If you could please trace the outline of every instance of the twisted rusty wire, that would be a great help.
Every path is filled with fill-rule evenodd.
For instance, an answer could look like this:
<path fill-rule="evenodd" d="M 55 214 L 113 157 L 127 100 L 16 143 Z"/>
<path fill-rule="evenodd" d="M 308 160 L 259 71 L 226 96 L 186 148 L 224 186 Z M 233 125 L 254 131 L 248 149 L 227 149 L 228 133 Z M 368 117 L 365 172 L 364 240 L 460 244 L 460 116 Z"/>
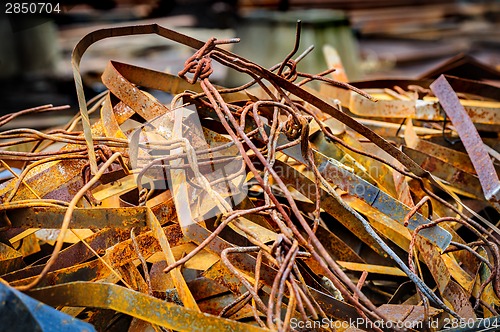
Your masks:
<path fill-rule="evenodd" d="M 205 60 L 214 50 L 215 40 L 212 39 L 194 55 L 186 65 L 185 69 L 178 74 L 183 78 L 188 72 L 194 75 L 187 81 L 194 82 L 201 78 L 201 86 L 206 96 L 224 127 L 235 143 L 243 157 L 247 166 L 252 172 L 255 178 L 278 211 L 279 215 L 277 224 L 282 232 L 287 235 L 287 240 L 281 243 L 293 243 L 292 238 L 297 238 L 295 243 L 306 246 L 308 250 L 323 268 L 325 273 L 340 290 L 346 298 L 350 299 L 352 303 L 362 308 L 363 316 L 365 312 L 374 317 L 379 318 L 383 315 L 377 314 L 377 310 L 366 296 L 362 294 L 325 251 L 321 244 L 303 218 L 288 191 L 269 163 L 272 159 L 272 154 L 269 150 L 275 151 L 276 146 L 272 144 L 274 140 L 269 139 L 268 146 L 267 159 L 246 135 L 241 124 L 237 122 L 229 108 L 213 85 L 209 81 L 207 73 L 210 73 L 209 61 Z M 307 131 L 302 129 L 307 127 L 308 121 L 298 111 L 286 96 L 281 95 L 282 99 L 288 100 L 287 106 L 282 106 L 278 108 L 289 107 L 292 115 L 288 122 L 287 132 L 290 139 L 301 136 L 303 144 L 307 136 Z M 291 206 L 295 216 L 300 221 L 301 225 L 309 236 L 309 240 L 303 237 L 272 192 L 269 185 L 266 173 L 271 175 L 285 193 L 287 200 Z M 256 157 L 265 167 L 265 173 L 263 179 L 253 164 L 240 141 L 240 138 L 252 150 Z M 352 298 L 351 294 L 345 290 L 343 285 L 331 271 L 330 266 L 352 290 L 357 293 L 364 303 L 368 305 L 369 309 L 366 308 Z M 273 321 L 277 321 L 278 327 L 283 328 L 272 308 L 274 303 L 271 297 L 267 323 L 269 327 L 274 327 Z M 270 137 L 274 137 L 278 128 L 282 129 L 287 126 L 279 126 L 276 120 L 272 122 Z M 253 298 L 259 305 L 260 309 L 263 309 L 263 304 L 255 292 L 251 293 Z M 281 264 L 277 268 L 291 271 L 293 265 Z M 286 277 L 281 283 L 281 290 L 284 291 Z M 275 110 L 273 118 L 277 120 L 277 108 L 275 103 Z M 230 264 L 225 255 L 222 262 Z M 307 146 L 303 146 L 304 155 L 307 150 Z M 273 96 L 273 100 L 277 103 L 277 97 Z M 254 248 L 264 248 L 259 245 Z M 315 251 L 320 250 L 321 255 Z M 289 322 L 284 322 L 287 327 Z M 280 279 L 277 276 L 278 284 Z M 287 276 L 291 273 L 287 272 Z"/>
<path fill-rule="evenodd" d="M 303 149 L 307 150 L 306 139 L 298 139 L 297 135 L 304 135 L 304 129 L 308 121 L 300 114 L 299 110 L 313 117 L 327 137 L 342 145 L 352 151 L 384 163 L 403 174 L 420 181 L 422 187 L 430 197 L 436 199 L 436 195 L 424 186 L 422 178 L 382 159 L 350 146 L 332 134 L 328 129 L 312 112 L 308 112 L 302 105 L 293 103 L 279 87 L 271 82 L 278 94 L 271 93 L 266 87 L 267 92 L 271 99 L 268 105 L 273 107 L 270 133 L 266 133 L 261 126 L 259 107 L 258 103 L 248 103 L 238 112 L 239 123 L 234 117 L 229 107 L 221 97 L 221 93 L 210 82 L 208 78 L 211 72 L 209 57 L 215 58 L 220 62 L 232 68 L 248 74 L 263 87 L 263 76 L 260 76 L 259 68 L 238 58 L 230 58 L 228 55 L 215 50 L 215 40 L 209 40 L 186 64 L 185 68 L 179 75 L 183 78 L 189 71 L 193 76 L 187 80 L 193 83 L 200 79 L 202 88 L 206 97 L 233 141 L 239 141 L 237 145 L 248 167 L 253 174 L 256 181 L 262 187 L 267 204 L 271 203 L 275 204 L 275 208 L 270 211 L 270 215 L 276 223 L 282 233 L 287 235 L 288 243 L 295 238 L 310 251 L 320 264 L 326 264 L 339 275 L 340 280 L 329 271 L 324 271 L 331 277 L 333 282 L 337 282 L 340 291 L 349 299 L 363 308 L 362 312 L 377 317 L 376 311 L 370 308 L 369 301 L 365 303 L 372 312 L 361 306 L 344 288 L 341 282 L 345 283 L 362 301 L 366 301 L 361 295 L 359 289 L 354 290 L 352 286 L 336 268 L 334 262 L 322 252 L 322 246 L 314 235 L 316 228 L 316 222 L 312 230 L 304 225 L 300 214 L 286 189 L 272 169 L 274 156 L 279 147 L 276 144 L 276 133 L 282 131 L 286 126 L 288 134 L 296 139 L 292 144 L 303 144 Z M 300 234 L 274 196 L 269 185 L 269 174 L 273 178 L 284 194 L 292 209 L 294 215 L 309 236 L 308 241 Z M 267 144 L 265 150 L 258 149 L 244 133 L 245 120 L 250 110 L 258 131 L 263 142 Z M 336 85 L 320 75 L 312 75 L 297 73 L 292 73 L 295 69 L 294 64 L 289 62 L 292 54 L 282 64 L 279 68 L 278 73 L 291 80 L 295 80 L 297 76 L 307 77 L 302 83 L 316 79 L 322 80 Z M 457 315 L 429 291 L 413 270 L 409 269 L 420 290 L 425 290 L 424 294 L 452 314 Z M 283 325 L 276 313 L 272 314 L 274 303 L 270 298 L 268 313 L 271 317 L 267 321 L 268 327 L 282 328 L 288 324 Z M 246 144 L 253 153 L 252 157 L 260 161 L 264 166 L 263 178 L 252 164 L 241 143 Z M 458 209 L 442 199 L 437 199 L 438 202 L 448 207 L 459 214 L 470 227 L 480 226 L 462 213 Z M 289 114 L 289 120 L 286 124 L 280 124 L 277 115 L 284 111 Z M 429 203 L 429 216 L 432 216 L 432 206 L 427 198 L 413 209 L 413 214 L 425 203 Z M 314 172 L 317 197 L 320 183 L 320 172 Z M 280 291 L 287 287 L 293 290 L 294 286 L 281 283 Z M 315 170 L 311 159 L 306 158 L 309 162 L 309 168 Z M 292 302 L 301 301 L 301 297 L 295 297 Z M 287 72 L 283 69 L 287 66 L 291 69 Z M 284 265 L 279 265 L 278 270 L 282 269 Z M 317 205 L 315 212 L 320 210 Z M 411 214 L 406 219 L 411 219 Z M 488 241 L 489 246 L 494 246 Z M 319 256 L 316 250 L 320 252 Z"/>

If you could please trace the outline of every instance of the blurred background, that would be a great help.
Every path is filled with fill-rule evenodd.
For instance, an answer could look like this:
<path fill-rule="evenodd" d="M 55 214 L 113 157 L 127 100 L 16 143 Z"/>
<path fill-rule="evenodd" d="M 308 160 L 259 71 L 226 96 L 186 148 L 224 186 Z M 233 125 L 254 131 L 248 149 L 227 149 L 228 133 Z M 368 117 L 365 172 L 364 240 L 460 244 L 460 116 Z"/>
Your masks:
<path fill-rule="evenodd" d="M 500 1 L 430 0 L 288 0 L 62 0 L 57 2 L 50 1 L 54 7 L 59 4 L 60 12 L 42 15 L 22 14 L 5 14 L 5 7 L 0 16 L 0 113 L 4 114 L 43 104 L 71 105 L 71 109 L 64 114 L 46 117 L 41 115 L 34 119 L 23 119 L 25 126 L 38 127 L 51 126 L 64 122 L 77 111 L 76 95 L 71 68 L 71 52 L 79 40 L 88 33 L 100 28 L 137 24 L 158 24 L 203 40 L 213 36 L 218 38 L 241 37 L 241 43 L 231 46 L 233 51 L 268 68 L 281 61 L 293 48 L 297 19 L 303 22 L 299 54 L 313 44 L 315 49 L 300 62 L 298 70 L 316 74 L 342 61 L 348 81 L 355 81 L 382 78 L 409 78 L 433 77 L 438 67 L 452 74 L 460 72 L 462 77 L 485 80 L 498 85 L 500 80 Z M 83 57 L 81 68 L 87 100 L 105 89 L 99 78 L 108 61 L 115 60 L 156 70 L 177 73 L 194 50 L 153 35 L 143 35 L 104 40 L 92 45 Z M 245 82 L 249 79 L 221 67 L 216 67 L 212 79 L 216 83 L 232 87 Z M 157 98 L 166 102 L 169 97 L 156 93 Z"/>

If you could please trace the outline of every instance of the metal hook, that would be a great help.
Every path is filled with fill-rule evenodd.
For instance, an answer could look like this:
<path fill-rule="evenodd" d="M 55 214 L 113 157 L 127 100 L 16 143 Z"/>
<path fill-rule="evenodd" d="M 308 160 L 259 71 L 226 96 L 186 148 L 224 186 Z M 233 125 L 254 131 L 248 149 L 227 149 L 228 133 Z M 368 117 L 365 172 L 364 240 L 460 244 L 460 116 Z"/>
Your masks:
<path fill-rule="evenodd" d="M 277 75 L 281 75 L 286 65 L 291 58 L 295 55 L 298 50 L 300 43 L 300 39 L 302 24 L 301 20 L 297 20 L 297 24 L 296 31 L 294 47 L 292 50 L 286 57 L 281 64 L 277 73 Z"/>

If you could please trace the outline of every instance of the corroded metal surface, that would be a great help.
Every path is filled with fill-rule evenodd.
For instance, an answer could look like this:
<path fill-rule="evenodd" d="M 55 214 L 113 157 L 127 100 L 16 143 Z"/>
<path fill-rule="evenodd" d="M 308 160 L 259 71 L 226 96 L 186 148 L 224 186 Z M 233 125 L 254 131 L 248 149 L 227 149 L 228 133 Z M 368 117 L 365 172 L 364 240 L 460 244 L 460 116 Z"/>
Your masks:
<path fill-rule="evenodd" d="M 75 306 L 100 308 L 116 310 L 155 324 L 180 331 L 264 331 L 263 329 L 253 326 L 194 311 L 175 304 L 160 300 L 113 284 L 76 282 L 47 288 L 42 288 L 29 292 L 30 295 L 54 306 Z"/>
<path fill-rule="evenodd" d="M 71 227 L 77 229 L 93 228 L 98 229 L 107 227 L 122 228 L 130 228 L 135 227 L 140 228 L 146 226 L 146 207 L 120 208 L 101 208 L 98 207 L 90 209 L 76 209 L 73 215 L 73 219 L 71 222 Z M 52 228 L 57 229 L 61 227 L 62 222 L 66 209 L 53 207 L 41 208 L 32 208 L 9 212 L 9 217 L 13 222 L 12 226 L 18 228 Z"/>
<path fill-rule="evenodd" d="M 484 195 L 487 200 L 493 200 L 498 202 L 500 198 L 500 181 L 489 156 L 480 137 L 469 116 L 467 115 L 456 94 L 444 76 L 440 76 L 436 81 L 431 84 L 430 88 L 439 99 L 441 105 L 455 127 L 468 153 L 477 173 L 483 189 Z"/>

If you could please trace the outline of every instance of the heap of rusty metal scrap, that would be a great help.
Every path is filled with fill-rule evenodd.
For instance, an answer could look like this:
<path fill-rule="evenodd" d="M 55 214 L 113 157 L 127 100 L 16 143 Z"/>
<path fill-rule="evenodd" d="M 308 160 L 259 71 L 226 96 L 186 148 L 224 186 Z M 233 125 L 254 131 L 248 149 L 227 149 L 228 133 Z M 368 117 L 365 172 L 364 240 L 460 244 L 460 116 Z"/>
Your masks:
<path fill-rule="evenodd" d="M 344 330 L 435 330 L 453 328 L 491 328 L 500 324 L 497 309 L 500 304 L 500 232 L 497 226 L 499 206 L 498 153 L 499 89 L 480 83 L 442 76 L 435 81 L 379 81 L 351 85 L 326 78 L 332 70 L 316 75 L 297 72 L 297 62 L 304 56 L 291 52 L 284 61 L 269 70 L 216 46 L 237 41 L 210 39 L 205 43 L 156 25 L 99 30 L 84 37 L 74 50 L 73 64 L 81 114 L 64 128 L 43 132 L 25 128 L 1 131 L 1 163 L 4 171 L 12 171 L 12 178 L 0 184 L 2 227 L 0 234 L 0 296 L 5 304 L 0 310 L 0 322 L 17 325 L 22 314 L 26 328 L 48 329 L 47 324 L 73 330 L 173 330 L 177 331 Z M 109 91 L 86 102 L 78 67 L 83 53 L 94 42 L 111 36 L 154 33 L 197 50 L 177 76 L 110 61 L 101 79 Z M 249 76 L 249 83 L 236 89 L 225 89 L 211 84 L 212 60 Z M 57 110 L 49 105 L 1 117 L 1 126 L 20 115 Z M 163 90 L 173 96 L 170 106 L 161 103 L 144 90 Z M 89 113 L 100 112 L 100 119 L 91 124 Z"/>

